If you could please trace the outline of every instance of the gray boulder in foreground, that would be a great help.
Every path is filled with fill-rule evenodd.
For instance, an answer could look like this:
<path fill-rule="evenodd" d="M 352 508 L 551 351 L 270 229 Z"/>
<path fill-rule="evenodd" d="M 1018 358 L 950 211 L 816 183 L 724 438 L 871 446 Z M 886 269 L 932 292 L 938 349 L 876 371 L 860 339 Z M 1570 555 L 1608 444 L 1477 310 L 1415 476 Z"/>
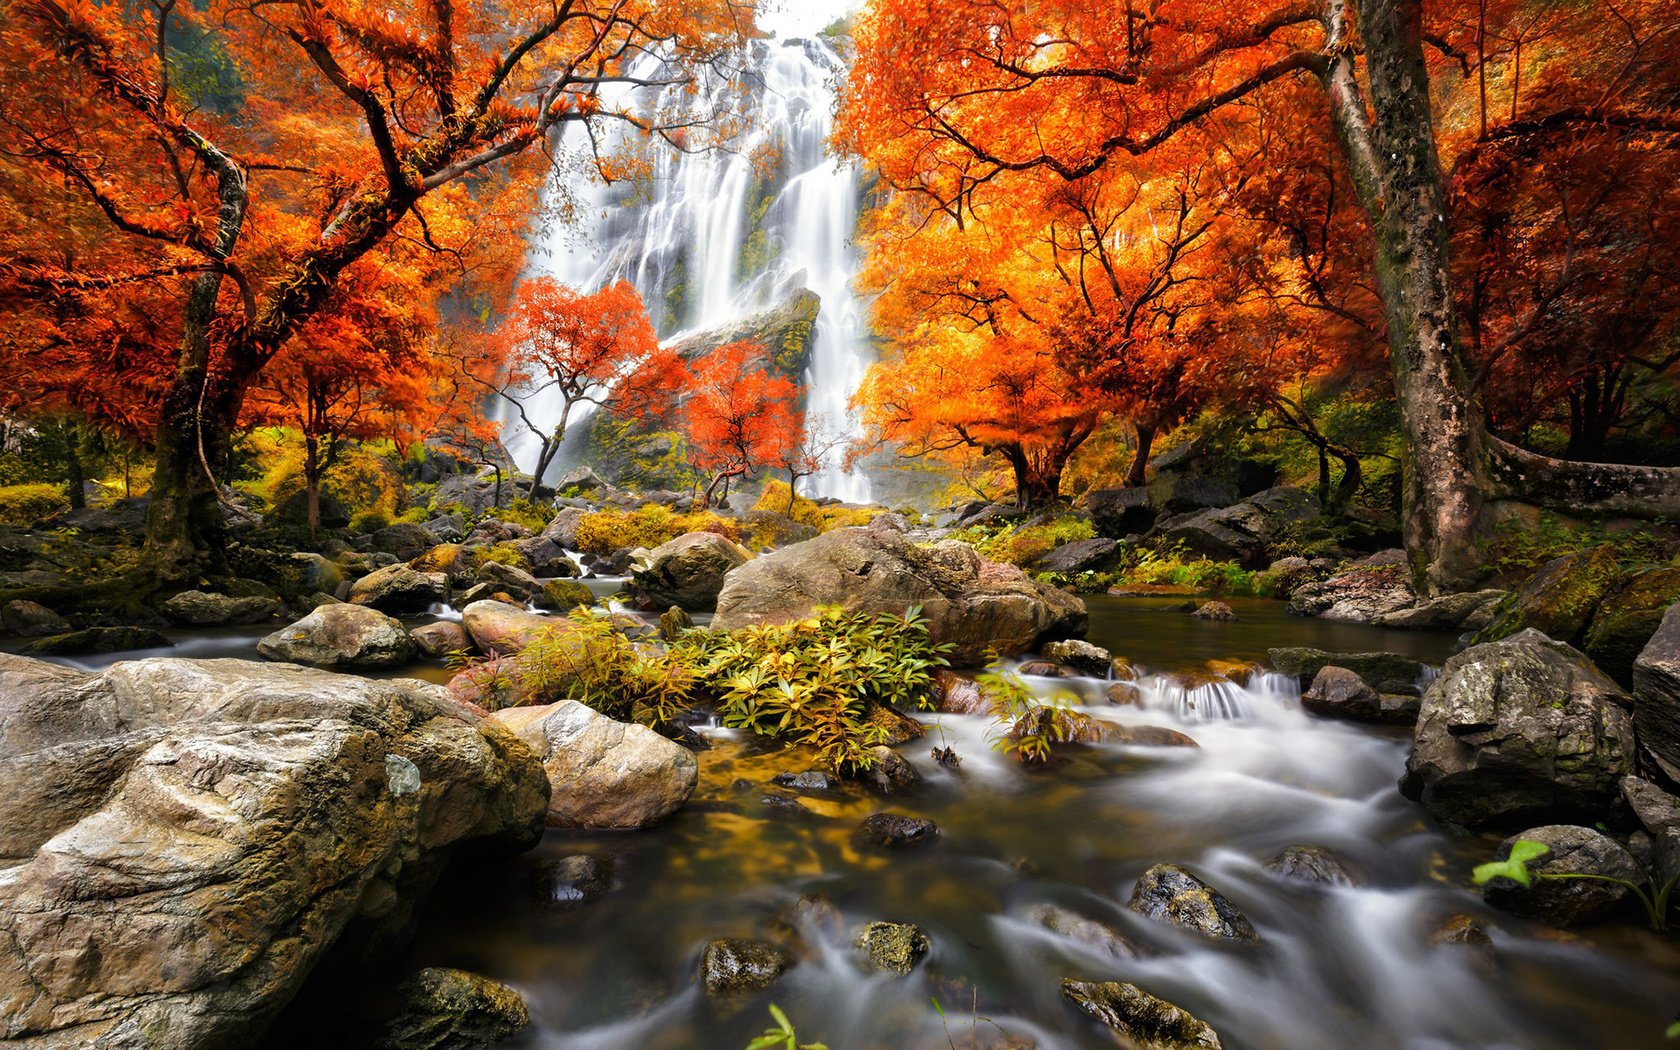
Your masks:
<path fill-rule="evenodd" d="M 14 656 L 0 656 L 0 868 L 0 1038 L 39 1047 L 191 1050 L 251 1045 L 341 937 L 363 946 L 397 934 L 456 846 L 527 847 L 540 835 L 548 785 L 536 757 L 509 734 L 456 703 L 439 687 L 411 681 L 373 681 L 297 667 L 232 660 L 149 659 L 115 664 L 97 675 Z"/>

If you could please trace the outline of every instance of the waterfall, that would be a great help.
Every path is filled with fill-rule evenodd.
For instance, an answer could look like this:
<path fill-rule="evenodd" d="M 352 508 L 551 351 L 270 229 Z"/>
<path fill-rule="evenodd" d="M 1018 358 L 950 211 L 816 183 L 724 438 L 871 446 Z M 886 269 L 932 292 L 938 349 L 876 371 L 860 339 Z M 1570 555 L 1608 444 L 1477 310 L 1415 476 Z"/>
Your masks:
<path fill-rule="evenodd" d="M 821 470 L 803 483 L 807 494 L 865 503 L 871 496 L 867 476 L 844 468 L 844 447 L 859 431 L 849 403 L 868 364 L 869 344 L 864 312 L 851 288 L 858 261 L 852 238 L 858 211 L 860 171 L 827 151 L 843 60 L 819 37 L 754 42 L 739 84 L 707 86 L 690 105 L 700 109 L 733 111 L 745 119 L 745 128 L 728 150 L 688 153 L 672 149 L 654 151 L 649 179 L 633 184 L 579 186 L 579 172 L 587 168 L 590 145 L 574 127 L 560 146 L 547 204 L 564 198 L 571 206 L 571 221 L 543 230 L 534 240 L 531 269 L 588 292 L 622 278 L 636 285 L 666 342 L 738 321 L 778 303 L 803 286 L 822 299 L 805 379 L 807 429 L 824 451 Z M 537 442 L 532 434 L 510 418 L 503 439 L 522 468 L 533 464 Z M 553 421 L 559 405 L 532 400 L 529 408 L 535 420 Z M 575 463 L 576 451 L 568 448 L 559 461 Z"/>

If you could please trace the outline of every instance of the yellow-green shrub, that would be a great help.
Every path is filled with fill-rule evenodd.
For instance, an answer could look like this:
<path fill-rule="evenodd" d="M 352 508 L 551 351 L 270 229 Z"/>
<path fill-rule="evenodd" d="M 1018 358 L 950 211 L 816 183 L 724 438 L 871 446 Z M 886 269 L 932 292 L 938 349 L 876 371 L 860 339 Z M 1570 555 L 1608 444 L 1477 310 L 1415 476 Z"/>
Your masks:
<path fill-rule="evenodd" d="M 63 486 L 43 483 L 0 486 L 0 524 L 28 526 L 43 518 L 67 509 L 69 505 Z"/>
<path fill-rule="evenodd" d="M 742 528 L 739 523 L 722 518 L 706 510 L 679 514 L 662 505 L 649 504 L 630 512 L 598 511 L 583 515 L 577 526 L 577 550 L 586 553 L 608 555 L 620 549 L 639 547 L 653 548 L 685 533 L 703 531 L 716 533 L 737 542 L 742 540 Z"/>

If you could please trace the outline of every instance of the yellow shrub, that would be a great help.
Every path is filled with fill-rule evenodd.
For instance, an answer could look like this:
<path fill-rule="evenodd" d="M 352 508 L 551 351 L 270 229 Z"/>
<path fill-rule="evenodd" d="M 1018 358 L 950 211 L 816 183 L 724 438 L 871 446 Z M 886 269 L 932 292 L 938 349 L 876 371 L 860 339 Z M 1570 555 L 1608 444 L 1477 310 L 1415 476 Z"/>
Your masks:
<path fill-rule="evenodd" d="M 707 510 L 678 514 L 663 505 L 647 504 L 631 512 L 599 511 L 583 515 L 577 526 L 577 544 L 580 551 L 604 556 L 621 549 L 639 547 L 653 548 L 685 533 L 701 531 L 715 532 L 739 543 L 743 528 L 736 522 L 721 518 Z"/>
<path fill-rule="evenodd" d="M 67 509 L 69 502 L 63 486 L 45 483 L 0 486 L 0 524 L 28 526 L 43 518 Z"/>

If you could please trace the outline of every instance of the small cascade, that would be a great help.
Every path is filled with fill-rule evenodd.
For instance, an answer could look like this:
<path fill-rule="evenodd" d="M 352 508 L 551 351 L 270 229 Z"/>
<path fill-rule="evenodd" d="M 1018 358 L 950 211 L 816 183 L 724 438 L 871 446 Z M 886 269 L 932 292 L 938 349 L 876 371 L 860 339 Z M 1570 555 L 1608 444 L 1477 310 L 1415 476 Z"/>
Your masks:
<path fill-rule="evenodd" d="M 844 61 L 817 36 L 754 43 L 738 82 L 703 85 L 697 97 L 682 103 L 694 112 L 737 113 L 746 125 L 727 150 L 687 153 L 672 149 L 655 150 L 646 181 L 603 186 L 583 176 L 590 169 L 591 145 L 579 132 L 568 133 L 560 148 L 547 204 L 570 201 L 574 220 L 544 231 L 533 244 L 532 270 L 588 292 L 625 278 L 642 293 L 661 338 L 669 342 L 742 320 L 783 303 L 802 287 L 821 297 L 806 373 L 806 424 L 814 448 L 822 449 L 822 469 L 802 483 L 808 494 L 864 503 L 871 497 L 868 477 L 845 467 L 843 446 L 857 436 L 858 423 L 849 403 L 870 361 L 865 315 L 850 285 L 860 262 L 851 238 L 858 215 L 860 172 L 854 163 L 838 161 L 827 149 Z M 522 468 L 533 464 L 538 441 L 515 417 L 507 418 L 504 441 Z M 530 412 L 540 425 L 556 418 L 559 404 L 534 404 Z M 607 105 L 620 104 L 639 88 L 603 92 Z M 577 449 L 567 448 L 554 467 L 560 471 L 576 461 Z M 656 63 L 636 72 L 657 80 Z"/>

